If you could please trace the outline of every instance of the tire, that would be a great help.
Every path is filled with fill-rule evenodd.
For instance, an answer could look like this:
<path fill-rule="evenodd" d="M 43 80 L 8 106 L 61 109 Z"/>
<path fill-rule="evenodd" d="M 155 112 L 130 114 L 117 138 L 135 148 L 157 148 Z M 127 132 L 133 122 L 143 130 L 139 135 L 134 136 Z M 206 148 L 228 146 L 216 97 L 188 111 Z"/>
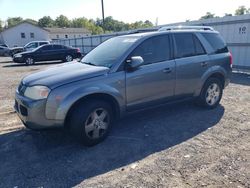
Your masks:
<path fill-rule="evenodd" d="M 111 106 L 106 102 L 104 101 L 94 100 L 90 100 L 79 104 L 75 106 L 73 110 L 71 111 L 69 119 L 69 130 L 71 134 L 75 137 L 83 144 L 87 146 L 92 146 L 97 144 L 103 141 L 108 135 L 114 120 L 114 117 Z"/>
<path fill-rule="evenodd" d="M 64 61 L 65 62 L 69 62 L 73 61 L 73 56 L 69 54 L 65 56 Z"/>
<path fill-rule="evenodd" d="M 222 83 L 219 79 L 215 78 L 209 78 L 205 83 L 203 87 L 200 95 L 197 102 L 198 102 L 198 104 L 208 109 L 212 109 L 217 107 L 219 104 L 223 94 L 223 87 Z"/>
<path fill-rule="evenodd" d="M 27 66 L 32 65 L 36 64 L 35 63 L 34 58 L 30 57 L 26 57 L 28 58 L 25 58 L 25 63 Z"/>

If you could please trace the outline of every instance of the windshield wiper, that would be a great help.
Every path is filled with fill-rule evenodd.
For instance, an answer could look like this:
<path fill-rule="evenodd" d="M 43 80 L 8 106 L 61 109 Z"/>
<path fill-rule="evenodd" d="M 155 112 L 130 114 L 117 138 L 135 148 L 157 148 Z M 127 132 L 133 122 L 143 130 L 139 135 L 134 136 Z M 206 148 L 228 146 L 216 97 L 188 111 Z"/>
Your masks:
<path fill-rule="evenodd" d="M 94 66 L 98 66 L 90 62 L 82 62 L 82 63 Z"/>

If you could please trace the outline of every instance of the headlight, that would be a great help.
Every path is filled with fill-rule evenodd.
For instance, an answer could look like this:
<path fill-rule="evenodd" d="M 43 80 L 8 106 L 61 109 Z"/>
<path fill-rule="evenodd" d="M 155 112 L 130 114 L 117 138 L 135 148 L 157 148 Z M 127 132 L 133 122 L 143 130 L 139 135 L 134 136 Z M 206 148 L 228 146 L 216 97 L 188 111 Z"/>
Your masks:
<path fill-rule="evenodd" d="M 44 86 L 33 86 L 31 87 L 27 87 L 24 93 L 24 97 L 25 96 L 32 99 L 36 100 L 43 99 L 47 98 L 50 92 L 50 89 L 48 87 Z"/>
<path fill-rule="evenodd" d="M 22 56 L 21 54 L 17 54 L 15 55 L 14 56 L 14 57 L 19 58 L 23 57 Z"/>

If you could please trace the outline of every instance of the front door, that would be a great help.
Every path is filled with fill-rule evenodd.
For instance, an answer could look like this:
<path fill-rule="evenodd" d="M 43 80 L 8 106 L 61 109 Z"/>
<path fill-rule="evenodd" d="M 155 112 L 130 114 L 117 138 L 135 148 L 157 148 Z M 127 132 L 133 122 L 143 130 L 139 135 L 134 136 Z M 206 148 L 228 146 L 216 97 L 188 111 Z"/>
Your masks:
<path fill-rule="evenodd" d="M 129 57 L 137 56 L 141 56 L 144 60 L 144 65 L 140 66 L 137 70 L 129 71 L 126 72 L 126 89 L 127 109 L 128 111 L 133 110 L 155 104 L 159 104 L 165 101 L 174 95 L 175 79 L 175 62 L 172 58 L 170 46 L 170 42 L 169 35 L 162 35 L 156 36 L 147 39 L 138 46 L 132 53 Z"/>

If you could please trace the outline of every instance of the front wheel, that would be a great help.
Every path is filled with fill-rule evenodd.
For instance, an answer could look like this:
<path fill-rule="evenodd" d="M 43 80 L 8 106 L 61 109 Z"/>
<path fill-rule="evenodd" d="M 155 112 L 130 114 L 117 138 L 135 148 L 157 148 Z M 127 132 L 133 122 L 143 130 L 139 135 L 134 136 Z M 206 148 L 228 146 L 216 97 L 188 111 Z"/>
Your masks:
<path fill-rule="evenodd" d="M 35 63 L 34 59 L 32 57 L 28 57 L 25 59 L 25 63 L 28 67 L 30 65 L 34 65 Z"/>
<path fill-rule="evenodd" d="M 222 97 L 223 92 L 223 88 L 222 83 L 219 79 L 215 78 L 209 78 L 204 85 L 201 93 L 198 100 L 198 103 L 205 107 L 209 109 L 212 109 L 218 106 Z"/>
<path fill-rule="evenodd" d="M 104 140 L 107 136 L 108 134 L 114 119 L 111 106 L 106 102 L 104 101 L 90 100 L 90 101 L 82 103 L 77 105 L 70 114 L 69 128 L 71 133 L 77 138 L 85 145 L 88 146 L 92 146 L 97 144 Z"/>

